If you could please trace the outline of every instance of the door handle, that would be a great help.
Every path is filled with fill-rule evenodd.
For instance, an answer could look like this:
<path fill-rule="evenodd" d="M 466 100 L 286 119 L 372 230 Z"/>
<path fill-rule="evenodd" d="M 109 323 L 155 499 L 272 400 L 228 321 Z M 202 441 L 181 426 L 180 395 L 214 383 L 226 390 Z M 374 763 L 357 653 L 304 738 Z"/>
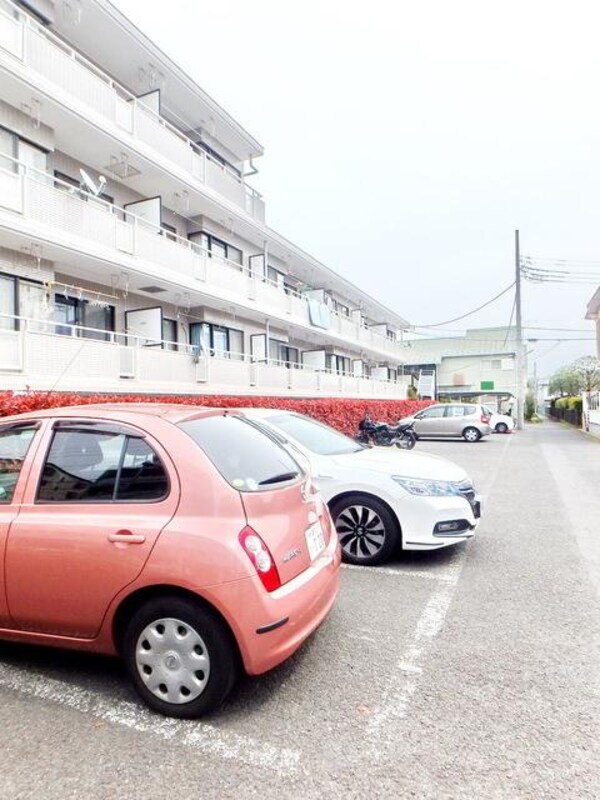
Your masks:
<path fill-rule="evenodd" d="M 130 531 L 126 530 L 121 530 L 114 533 L 110 533 L 108 536 L 108 541 L 112 543 L 141 544 L 145 542 L 146 538 L 143 534 L 134 534 Z"/>

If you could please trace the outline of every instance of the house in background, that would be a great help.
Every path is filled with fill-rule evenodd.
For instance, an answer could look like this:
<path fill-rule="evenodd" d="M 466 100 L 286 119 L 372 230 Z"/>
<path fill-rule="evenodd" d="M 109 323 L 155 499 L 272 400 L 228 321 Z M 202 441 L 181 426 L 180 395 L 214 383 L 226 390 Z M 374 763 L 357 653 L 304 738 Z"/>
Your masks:
<path fill-rule="evenodd" d="M 420 396 L 441 400 L 483 400 L 492 407 L 505 411 L 511 409 L 518 392 L 518 367 L 517 360 L 519 352 L 515 327 L 468 329 L 464 336 L 448 337 L 414 338 L 405 343 L 406 349 L 404 370 L 416 383 Z M 522 380 L 526 381 L 525 351 L 521 348 Z"/>
<path fill-rule="evenodd" d="M 107 0 L 0 0 L 0 376 L 3 387 L 121 392 L 210 393 L 404 398 L 409 381 L 402 369 L 405 352 L 400 338 L 407 321 L 266 225 L 265 200 L 251 185 L 262 145 Z"/>
<path fill-rule="evenodd" d="M 591 320 L 595 322 L 596 344 L 596 354 L 599 359 L 600 357 L 600 286 L 594 294 L 588 303 L 585 318 L 587 320 Z"/>
<path fill-rule="evenodd" d="M 600 392 L 593 392 L 586 395 L 584 392 L 583 399 L 583 420 L 584 428 L 596 436 L 600 437 Z M 587 320 L 591 320 L 595 322 L 596 336 L 596 355 L 600 360 L 600 286 L 594 294 L 588 303 L 585 318 Z"/>

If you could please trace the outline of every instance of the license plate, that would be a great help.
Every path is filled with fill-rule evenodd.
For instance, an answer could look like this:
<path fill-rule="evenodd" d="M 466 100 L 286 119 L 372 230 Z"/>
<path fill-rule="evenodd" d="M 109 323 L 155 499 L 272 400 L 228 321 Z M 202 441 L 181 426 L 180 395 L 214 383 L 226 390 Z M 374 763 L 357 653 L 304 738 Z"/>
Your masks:
<path fill-rule="evenodd" d="M 306 530 L 305 535 L 310 560 L 313 561 L 321 553 L 325 546 L 324 536 L 321 524 L 320 522 L 316 522 Z"/>

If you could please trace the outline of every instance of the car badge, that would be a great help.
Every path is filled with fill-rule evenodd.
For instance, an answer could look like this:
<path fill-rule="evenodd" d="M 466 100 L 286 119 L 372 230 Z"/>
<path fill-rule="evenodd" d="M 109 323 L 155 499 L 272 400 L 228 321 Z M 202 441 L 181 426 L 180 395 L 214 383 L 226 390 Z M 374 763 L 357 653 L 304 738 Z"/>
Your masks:
<path fill-rule="evenodd" d="M 299 548 L 295 548 L 287 553 L 283 556 L 282 563 L 286 563 L 298 556 L 301 552 Z"/>

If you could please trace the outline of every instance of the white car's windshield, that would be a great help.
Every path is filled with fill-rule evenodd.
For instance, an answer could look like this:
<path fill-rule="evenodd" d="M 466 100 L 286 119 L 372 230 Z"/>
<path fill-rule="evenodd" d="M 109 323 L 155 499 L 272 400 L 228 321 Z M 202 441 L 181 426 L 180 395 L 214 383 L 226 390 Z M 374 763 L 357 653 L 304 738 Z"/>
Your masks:
<path fill-rule="evenodd" d="M 283 413 L 274 415 L 266 418 L 269 423 L 294 439 L 308 450 L 319 455 L 340 455 L 359 451 L 364 449 L 350 438 L 340 433 L 328 426 L 306 417 L 294 414 Z"/>

